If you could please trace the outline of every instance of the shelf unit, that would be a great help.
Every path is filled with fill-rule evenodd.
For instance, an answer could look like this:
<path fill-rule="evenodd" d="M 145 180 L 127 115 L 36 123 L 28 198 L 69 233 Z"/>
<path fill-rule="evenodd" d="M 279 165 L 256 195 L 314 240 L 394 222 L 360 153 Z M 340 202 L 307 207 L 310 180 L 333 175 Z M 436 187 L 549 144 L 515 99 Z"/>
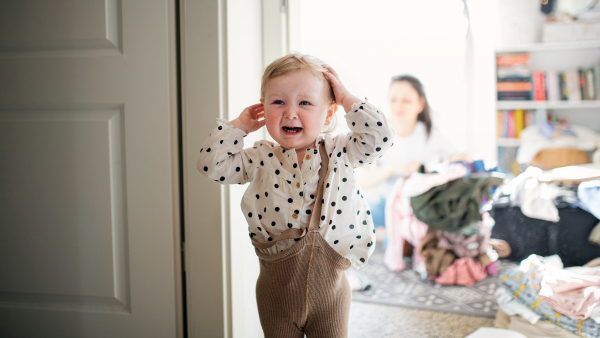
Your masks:
<path fill-rule="evenodd" d="M 556 110 L 563 109 L 563 110 L 570 109 L 600 109 L 600 101 L 597 100 L 593 101 L 496 101 L 496 108 L 499 110 L 524 109 L 529 109 L 527 110 L 536 109 Z"/>
<path fill-rule="evenodd" d="M 529 61 L 529 67 L 532 71 L 537 70 L 548 70 L 563 71 L 575 68 L 588 68 L 600 62 L 600 40 L 592 41 L 567 42 L 559 43 L 536 43 L 497 47 L 494 53 L 528 52 L 530 56 Z M 573 124 L 585 126 L 600 132 L 600 100 L 590 101 L 581 101 L 496 101 L 496 110 L 514 110 L 518 109 L 529 110 L 544 110 L 552 115 L 567 119 Z M 521 143 L 521 139 L 497 138 L 497 145 L 499 149 L 499 157 L 503 154 L 505 159 L 516 155 L 517 150 Z M 509 166 L 505 166 L 506 170 L 515 169 L 514 163 Z M 505 148 L 501 153 L 500 148 Z M 504 159 L 499 158 L 499 162 Z"/>
<path fill-rule="evenodd" d="M 596 49 L 600 48 L 600 40 L 595 40 L 591 41 L 562 42 L 544 43 L 539 43 L 521 44 L 509 46 L 505 46 L 496 48 L 496 53 L 519 52 L 533 52 L 556 51 L 565 50 L 569 51 L 587 49 Z"/>

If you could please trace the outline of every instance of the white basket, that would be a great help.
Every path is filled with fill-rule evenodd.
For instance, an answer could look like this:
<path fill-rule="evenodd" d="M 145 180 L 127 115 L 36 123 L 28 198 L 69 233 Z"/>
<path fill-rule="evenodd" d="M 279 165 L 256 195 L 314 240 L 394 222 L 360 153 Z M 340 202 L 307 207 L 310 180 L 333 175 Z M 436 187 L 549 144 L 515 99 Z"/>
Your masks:
<path fill-rule="evenodd" d="M 595 20 L 593 21 L 576 21 L 564 23 L 565 22 L 547 22 L 543 24 L 542 31 L 542 40 L 545 42 L 564 42 L 575 41 L 596 40 L 600 40 L 600 21 Z"/>

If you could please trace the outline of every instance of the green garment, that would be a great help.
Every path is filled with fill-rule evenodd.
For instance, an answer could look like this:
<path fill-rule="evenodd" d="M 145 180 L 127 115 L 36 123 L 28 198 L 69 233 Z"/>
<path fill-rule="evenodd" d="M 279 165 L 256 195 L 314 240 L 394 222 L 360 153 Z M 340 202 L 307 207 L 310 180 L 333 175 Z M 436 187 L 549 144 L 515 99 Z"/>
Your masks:
<path fill-rule="evenodd" d="M 478 177 L 473 176 L 460 178 L 449 182 L 445 184 L 434 187 L 422 194 L 411 198 L 411 205 L 416 218 L 423 222 L 432 228 L 451 232 L 455 232 L 462 228 L 482 219 L 480 214 L 481 202 L 483 196 L 490 198 L 490 188 L 502 184 L 504 175 L 493 173 L 488 176 Z"/>

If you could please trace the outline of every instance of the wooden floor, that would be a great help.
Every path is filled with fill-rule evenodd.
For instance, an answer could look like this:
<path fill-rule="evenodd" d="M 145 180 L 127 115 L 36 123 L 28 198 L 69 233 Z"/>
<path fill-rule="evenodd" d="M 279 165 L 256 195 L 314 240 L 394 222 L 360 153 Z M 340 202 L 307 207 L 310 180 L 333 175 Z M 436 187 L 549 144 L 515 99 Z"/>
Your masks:
<path fill-rule="evenodd" d="M 493 327 L 493 318 L 463 315 L 404 308 L 392 306 L 358 302 L 354 301 L 351 306 L 349 324 L 349 338 L 377 338 L 381 337 L 424 338 L 463 338 L 482 327 Z"/>

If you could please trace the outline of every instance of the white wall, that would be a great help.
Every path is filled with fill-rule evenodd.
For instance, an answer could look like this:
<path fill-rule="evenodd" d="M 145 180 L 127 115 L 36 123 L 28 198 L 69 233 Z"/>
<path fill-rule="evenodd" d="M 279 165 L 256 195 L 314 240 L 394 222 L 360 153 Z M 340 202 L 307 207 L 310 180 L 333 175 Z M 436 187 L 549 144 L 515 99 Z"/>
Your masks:
<path fill-rule="evenodd" d="M 497 16 L 498 0 L 488 0 L 484 2 L 476 0 L 467 0 L 470 14 L 470 21 L 473 40 L 472 50 L 473 54 L 473 60 L 467 81 L 471 84 L 468 94 L 467 124 L 466 128 L 467 138 L 467 151 L 475 157 L 484 159 L 488 165 L 497 160 L 496 133 L 496 114 L 495 101 L 496 97 L 495 58 L 494 48 L 498 39 L 498 27 Z"/>
<path fill-rule="evenodd" d="M 228 60 L 229 120 L 236 119 L 245 107 L 259 102 L 260 96 L 260 81 L 262 74 L 262 41 L 261 0 L 228 0 Z M 248 236 L 248 227 L 240 206 L 242 196 L 248 185 L 230 185 L 231 252 L 231 268 L 233 337 L 263 337 L 257 310 L 255 294 L 255 287 L 259 272 L 258 260 Z M 244 146 L 249 147 L 256 141 L 263 138 L 260 130 L 244 138 Z"/>
<path fill-rule="evenodd" d="M 315 55 L 333 66 L 351 92 L 360 97 L 366 97 L 383 111 L 389 111 L 388 90 L 392 76 L 407 73 L 417 76 L 424 84 L 430 105 L 434 111 L 433 123 L 460 151 L 467 150 L 466 109 L 466 86 L 464 73 L 465 35 L 468 21 L 462 16 L 463 6 L 461 0 L 393 0 L 374 0 L 367 3 L 359 0 L 302 0 L 301 5 L 300 52 Z M 344 119 L 338 115 L 338 126 Z"/>

